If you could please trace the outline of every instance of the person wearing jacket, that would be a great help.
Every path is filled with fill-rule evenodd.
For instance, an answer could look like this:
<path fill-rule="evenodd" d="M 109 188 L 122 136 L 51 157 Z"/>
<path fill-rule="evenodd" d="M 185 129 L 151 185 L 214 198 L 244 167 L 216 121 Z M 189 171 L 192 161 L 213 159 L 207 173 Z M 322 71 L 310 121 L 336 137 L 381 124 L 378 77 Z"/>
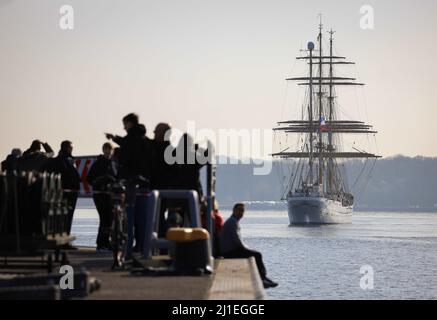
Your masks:
<path fill-rule="evenodd" d="M 93 188 L 93 199 L 99 215 L 99 227 L 96 242 L 98 251 L 106 251 L 111 250 L 110 237 L 110 232 L 113 220 L 112 203 L 111 197 L 109 194 L 100 192 L 104 191 L 103 180 L 98 178 L 109 177 L 116 178 L 115 168 L 112 160 L 113 152 L 113 146 L 109 143 L 105 143 L 102 148 L 103 154 L 98 157 L 91 167 L 87 177 L 87 181 Z"/>
<path fill-rule="evenodd" d="M 160 123 L 155 127 L 153 145 L 154 149 L 153 168 L 151 178 L 151 189 L 160 190 L 172 189 L 176 187 L 177 171 L 177 165 L 166 163 L 165 154 L 167 149 L 174 150 L 170 143 L 166 138 L 166 134 L 169 134 L 171 129 L 170 125 L 166 123 Z M 166 220 L 165 213 L 172 202 L 162 198 L 161 203 L 161 210 L 159 216 L 158 238 L 164 238 L 168 229 L 168 224 Z"/>
<path fill-rule="evenodd" d="M 7 172 L 10 173 L 14 172 L 17 168 L 18 162 L 22 155 L 22 153 L 20 149 L 16 148 L 14 148 L 4 161 L 1 164 L 1 171 Z"/>
<path fill-rule="evenodd" d="M 123 125 L 126 132 L 126 136 L 122 137 L 111 134 L 106 134 L 106 138 L 113 141 L 121 147 L 118 153 L 118 170 L 119 178 L 127 180 L 128 184 L 126 202 L 126 210 L 128 217 L 128 242 L 126 255 L 126 259 L 131 259 L 131 249 L 135 240 L 135 246 L 134 251 L 142 251 L 144 240 L 144 229 L 146 214 L 147 198 L 143 195 L 138 195 L 138 193 L 143 193 L 150 188 L 150 183 L 153 163 L 154 153 L 152 142 L 146 135 L 146 129 L 144 125 L 140 124 L 138 115 L 131 113 L 123 118 Z M 139 184 L 141 184 L 139 188 L 135 188 Z"/>
<path fill-rule="evenodd" d="M 22 156 L 18 161 L 17 165 L 17 169 L 21 171 L 34 171 L 41 172 L 46 164 L 50 158 L 53 158 L 54 154 L 53 150 L 48 143 L 44 143 L 39 140 L 34 140 L 31 145 L 30 148 L 25 151 Z M 44 149 L 44 151 L 41 151 L 42 146 Z"/>
<path fill-rule="evenodd" d="M 183 163 L 178 163 L 177 170 L 176 189 L 185 190 L 193 190 L 197 191 L 200 200 L 203 195 L 202 186 L 200 180 L 200 170 L 205 164 L 200 163 L 198 160 L 198 154 L 202 152 L 205 155 L 209 151 L 200 149 L 198 145 L 194 143 L 193 138 L 189 134 L 185 133 L 181 138 L 178 145 L 175 150 L 177 158 L 180 152 L 183 156 Z"/>
<path fill-rule="evenodd" d="M 171 189 L 175 187 L 177 176 L 177 169 L 175 164 L 168 164 L 165 159 L 165 153 L 167 148 L 173 149 L 169 141 L 165 139 L 165 136 L 171 129 L 170 125 L 166 123 L 160 123 L 155 127 L 153 145 L 154 149 L 153 168 L 151 178 L 151 188 L 156 190 L 160 190 Z"/>
<path fill-rule="evenodd" d="M 119 173 L 120 178 L 128 180 L 141 176 L 150 181 L 151 179 L 153 155 L 153 148 L 152 141 L 146 137 L 146 129 L 144 125 L 139 123 L 139 117 L 135 114 L 131 113 L 123 118 L 123 125 L 127 134 L 123 137 L 107 133 L 106 136 L 108 139 L 113 141 L 120 146 L 120 149 L 118 157 Z"/>

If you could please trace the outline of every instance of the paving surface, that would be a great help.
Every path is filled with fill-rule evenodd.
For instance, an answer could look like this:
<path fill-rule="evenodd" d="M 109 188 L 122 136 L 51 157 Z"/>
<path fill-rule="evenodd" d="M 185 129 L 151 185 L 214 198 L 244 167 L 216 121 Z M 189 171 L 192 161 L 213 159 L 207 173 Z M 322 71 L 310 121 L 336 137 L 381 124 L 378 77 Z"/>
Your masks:
<path fill-rule="evenodd" d="M 132 275 L 127 271 L 111 271 L 112 255 L 108 253 L 96 253 L 95 249 L 89 248 L 80 248 L 80 250 L 69 252 L 70 265 L 77 271 L 84 267 L 91 275 L 101 281 L 101 288 L 89 295 L 86 299 L 103 300 L 201 300 L 208 299 L 221 300 L 244 299 L 265 299 L 264 291 L 253 260 L 245 259 L 215 260 L 213 275 L 191 276 Z M 151 262 L 158 267 L 164 263 L 158 258 Z M 12 270 L 8 272 L 17 272 Z"/>
<path fill-rule="evenodd" d="M 110 268 L 112 264 L 112 254 L 97 253 L 93 250 L 86 250 L 82 249 L 77 252 L 71 252 L 70 257 L 72 265 L 79 265 L 84 266 L 92 275 L 102 282 L 101 289 L 89 295 L 88 299 L 110 299 L 121 300 L 125 299 L 134 300 L 199 300 L 206 299 L 214 277 L 210 275 L 196 276 L 133 276 L 127 271 L 112 271 Z"/>
<path fill-rule="evenodd" d="M 265 299 L 265 293 L 256 266 L 255 261 L 252 257 L 251 259 L 239 259 L 221 260 L 217 261 L 216 273 L 208 298 L 212 300 L 242 300 Z"/>

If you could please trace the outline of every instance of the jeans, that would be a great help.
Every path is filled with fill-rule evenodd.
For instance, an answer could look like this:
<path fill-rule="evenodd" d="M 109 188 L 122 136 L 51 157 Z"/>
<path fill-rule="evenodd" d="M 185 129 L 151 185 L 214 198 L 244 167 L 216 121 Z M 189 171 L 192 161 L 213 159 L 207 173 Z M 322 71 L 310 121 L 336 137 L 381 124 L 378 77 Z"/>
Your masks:
<path fill-rule="evenodd" d="M 127 192 L 127 200 L 126 211 L 128 223 L 128 237 L 126 253 L 126 259 L 130 259 L 132 255 L 134 243 L 135 240 L 135 246 L 142 252 L 145 239 L 145 233 L 147 210 L 147 197 L 143 195 L 137 195 L 134 193 L 144 193 L 144 190 L 135 190 L 134 188 L 130 188 L 126 190 Z"/>
<path fill-rule="evenodd" d="M 98 248 L 110 248 L 111 244 L 109 239 L 111 226 L 113 221 L 113 208 L 112 203 L 111 196 L 106 194 L 95 194 L 93 198 L 95 205 L 99 215 L 99 227 L 96 242 Z"/>
<path fill-rule="evenodd" d="M 255 258 L 257 267 L 261 278 L 265 280 L 267 274 L 266 269 L 263 262 L 261 253 L 257 251 L 242 247 L 226 253 L 223 253 L 223 257 L 232 259 L 235 258 L 246 258 L 253 257 Z"/>
<path fill-rule="evenodd" d="M 67 201 L 68 205 L 68 216 L 66 230 L 69 236 L 71 234 L 71 230 L 72 226 L 74 212 L 76 207 L 78 197 L 78 193 L 74 192 L 70 193 L 64 193 L 64 197 Z"/>

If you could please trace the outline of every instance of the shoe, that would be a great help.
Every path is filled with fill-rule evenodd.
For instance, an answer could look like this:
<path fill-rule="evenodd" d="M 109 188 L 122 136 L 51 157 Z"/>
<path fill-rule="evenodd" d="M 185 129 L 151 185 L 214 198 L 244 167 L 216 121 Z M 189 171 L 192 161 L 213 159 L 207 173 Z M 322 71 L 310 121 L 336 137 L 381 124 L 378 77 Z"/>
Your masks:
<path fill-rule="evenodd" d="M 275 282 L 271 280 L 266 277 L 262 280 L 264 288 L 266 289 L 269 288 L 273 288 L 278 286 L 278 283 Z"/>
<path fill-rule="evenodd" d="M 108 253 L 112 252 L 111 248 L 107 247 L 97 247 L 96 251 L 100 253 Z"/>

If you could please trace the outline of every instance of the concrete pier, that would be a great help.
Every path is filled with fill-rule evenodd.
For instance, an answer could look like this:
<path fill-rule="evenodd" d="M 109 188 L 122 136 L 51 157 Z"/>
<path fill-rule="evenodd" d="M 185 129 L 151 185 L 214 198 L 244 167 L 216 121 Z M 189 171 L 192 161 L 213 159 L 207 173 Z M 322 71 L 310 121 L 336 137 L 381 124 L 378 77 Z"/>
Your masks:
<path fill-rule="evenodd" d="M 214 273 L 210 275 L 198 276 L 169 276 L 131 275 L 129 271 L 111 271 L 112 253 L 97 253 L 94 248 L 82 248 L 69 253 L 69 263 L 77 272 L 83 267 L 102 283 L 100 289 L 90 294 L 86 299 L 99 300 L 204 300 L 208 299 L 215 300 L 256 300 L 265 299 L 265 293 L 255 263 L 253 259 L 216 259 L 214 263 Z M 0 269 L 0 277 L 4 274 L 20 273 L 20 270 L 14 270 Z M 151 263 L 160 264 L 158 256 Z"/>

